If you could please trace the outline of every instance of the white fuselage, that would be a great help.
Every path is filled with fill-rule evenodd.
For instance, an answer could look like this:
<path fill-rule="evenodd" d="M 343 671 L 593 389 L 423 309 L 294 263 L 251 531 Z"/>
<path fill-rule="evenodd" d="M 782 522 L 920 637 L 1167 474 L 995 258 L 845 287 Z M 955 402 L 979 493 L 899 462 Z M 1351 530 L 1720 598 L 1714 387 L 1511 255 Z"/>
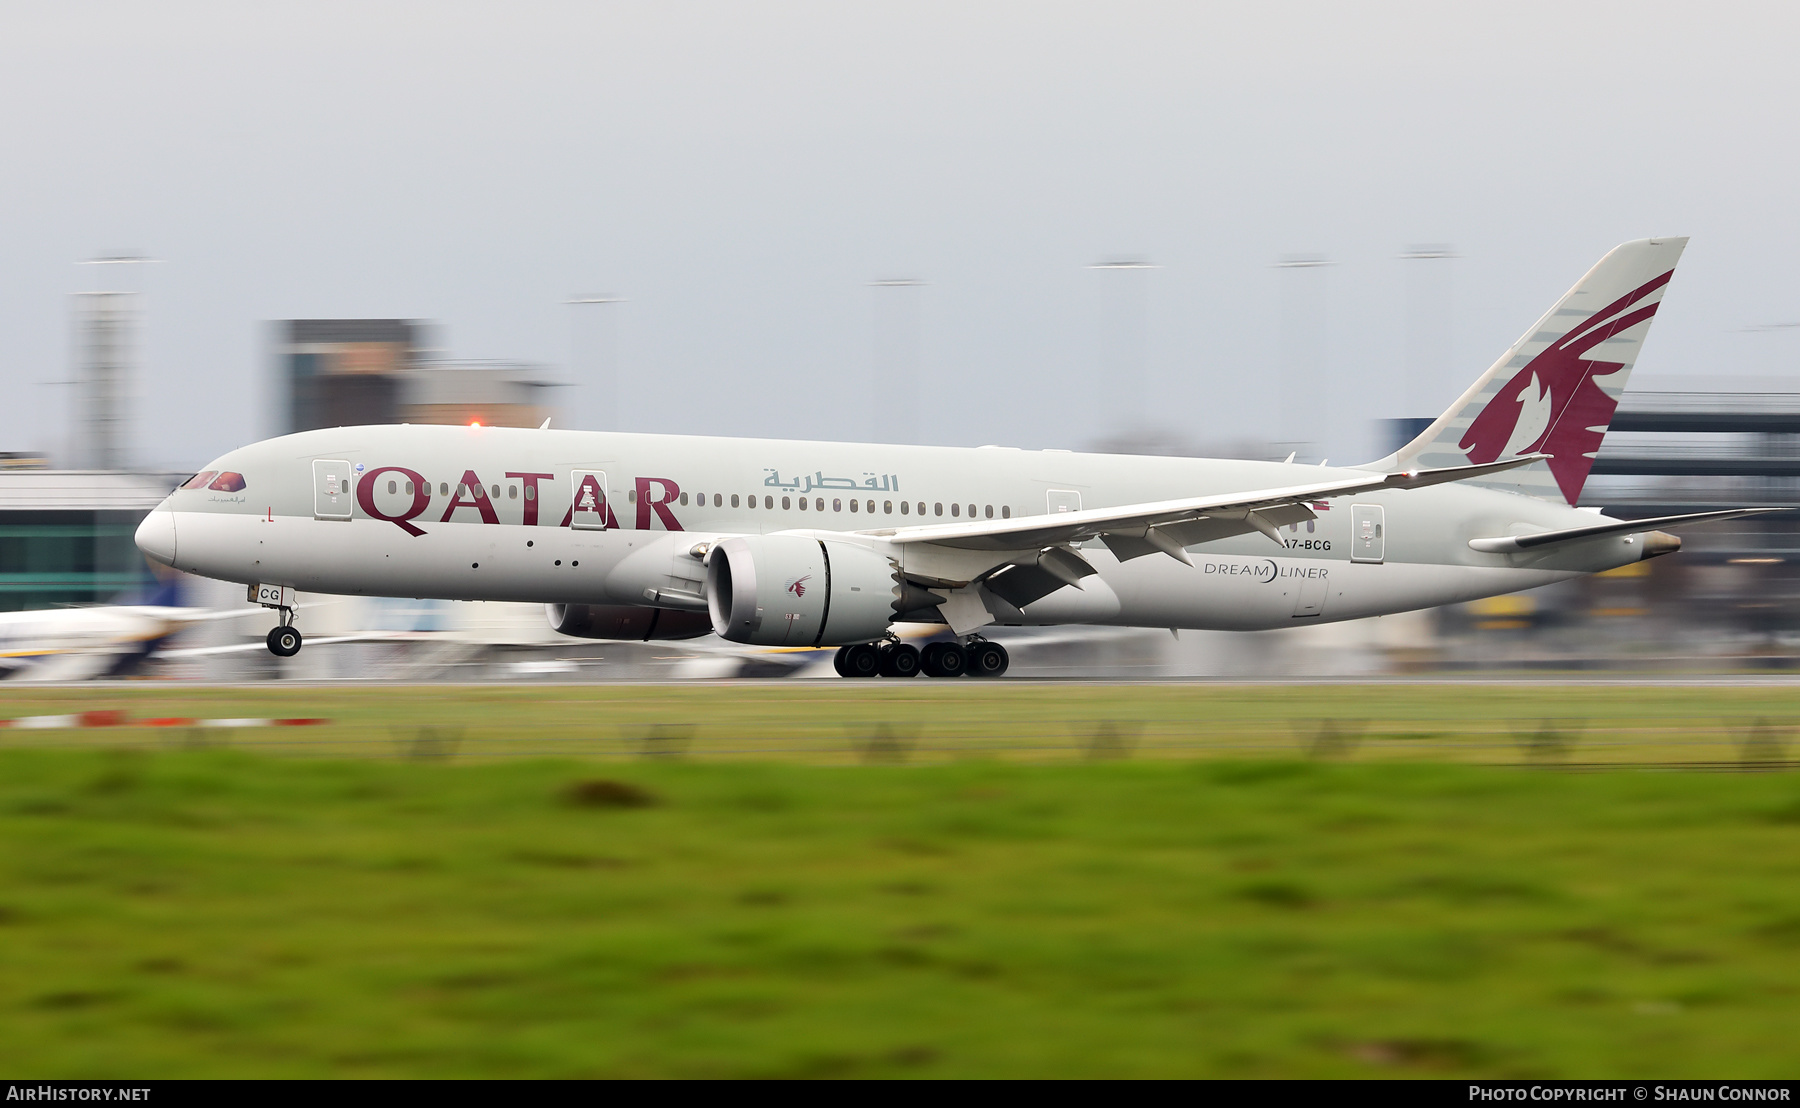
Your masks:
<path fill-rule="evenodd" d="M 138 532 L 145 553 L 176 568 L 219 579 L 327 593 L 555 603 L 642 604 L 660 588 L 691 595 L 705 586 L 696 548 L 725 536 L 802 531 L 879 548 L 910 578 L 951 586 L 977 578 L 996 563 L 989 553 L 890 543 L 881 532 L 968 519 L 1011 518 L 1317 481 L 1358 471 L 1262 462 L 1086 454 L 1001 448 L 946 448 L 521 429 L 402 425 L 316 430 L 269 440 L 230 452 L 203 472 L 235 475 L 175 491 Z M 1162 553 L 1121 561 L 1098 540 L 1080 549 L 1099 574 L 1040 598 L 998 622 L 1020 624 L 1084 623 L 1182 628 L 1263 629 L 1392 613 L 1514 591 L 1637 561 L 1644 549 L 1627 536 L 1568 543 L 1534 554 L 1483 554 L 1468 548 L 1471 539 L 1575 526 L 1595 520 L 1590 513 L 1503 491 L 1448 484 L 1343 497 L 1317 509 L 1317 520 L 1281 528 L 1281 545 L 1256 532 L 1189 547 L 1190 566 Z M 600 512 L 577 509 L 577 498 L 598 490 Z"/>

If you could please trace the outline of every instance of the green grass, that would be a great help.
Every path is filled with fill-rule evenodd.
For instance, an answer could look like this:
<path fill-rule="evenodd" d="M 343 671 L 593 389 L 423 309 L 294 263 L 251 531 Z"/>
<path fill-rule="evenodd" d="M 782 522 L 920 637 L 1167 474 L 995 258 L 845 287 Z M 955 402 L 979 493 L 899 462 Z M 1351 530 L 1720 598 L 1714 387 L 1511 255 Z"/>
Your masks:
<path fill-rule="evenodd" d="M 0 730 L 0 746 L 172 748 L 216 743 L 302 755 L 405 757 L 426 748 L 476 759 L 558 756 L 636 758 L 648 748 L 677 750 L 692 758 L 854 763 L 868 756 L 872 739 L 918 763 L 980 758 L 1038 762 L 1079 761 L 1109 750 L 1145 758 L 1329 756 L 1362 760 L 1597 765 L 1735 764 L 1760 745 L 1757 761 L 1800 757 L 1800 685 L 1697 686 L 1540 684 L 1252 686 L 920 681 L 912 682 L 807 681 L 641 686 L 454 685 L 194 689 L 170 686 L 6 690 L 0 718 L 101 709 L 124 710 L 131 718 L 325 717 L 331 726 L 230 731 L 139 727 L 76 731 Z"/>
<path fill-rule="evenodd" d="M 10 1076 L 1284 1075 L 1793 1076 L 1800 1000 L 1800 776 L 1788 772 L 1561 771 L 1457 762 L 1531 760 L 1517 720 L 1586 718 L 1569 760 L 1627 731 L 1639 756 L 1699 749 L 1667 721 L 1700 720 L 1727 738 L 1744 719 L 1781 717 L 1792 694 L 1714 690 L 1183 689 L 1026 687 L 929 693 L 760 688 L 464 690 L 445 688 L 242 692 L 45 692 L 10 698 L 4 716 L 109 706 L 150 714 L 328 714 L 332 728 L 229 733 L 240 749 L 185 749 L 187 732 L 0 732 L 0 1070 Z M 638 756 L 656 719 L 694 726 L 685 760 Z M 1299 720 L 1360 720 L 1365 739 L 1322 749 Z M 1112 717 L 1137 722 L 1116 750 L 1083 746 L 1084 727 Z M 855 739 L 884 721 L 909 737 L 873 751 Z M 414 727 L 438 728 L 461 741 L 421 748 Z"/>

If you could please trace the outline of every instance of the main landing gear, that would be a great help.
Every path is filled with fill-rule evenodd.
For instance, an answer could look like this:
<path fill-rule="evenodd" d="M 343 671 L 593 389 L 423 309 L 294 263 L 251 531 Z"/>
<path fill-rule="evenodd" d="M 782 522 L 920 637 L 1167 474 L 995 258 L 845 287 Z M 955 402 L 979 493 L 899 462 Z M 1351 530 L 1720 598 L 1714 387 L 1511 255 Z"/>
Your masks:
<path fill-rule="evenodd" d="M 904 643 L 860 644 L 840 648 L 834 659 L 834 667 L 840 676 L 853 678 L 884 677 L 910 678 L 922 672 L 929 677 L 955 677 L 959 676 L 996 677 L 1005 673 L 1009 664 L 1008 652 L 999 644 L 976 637 L 966 645 L 956 641 L 928 643 L 922 651 Z"/>
<path fill-rule="evenodd" d="M 301 650 L 303 643 L 302 635 L 293 624 L 294 615 L 292 608 L 280 608 L 280 623 L 270 631 L 266 639 L 267 649 L 276 656 L 285 658 L 294 656 Z"/>

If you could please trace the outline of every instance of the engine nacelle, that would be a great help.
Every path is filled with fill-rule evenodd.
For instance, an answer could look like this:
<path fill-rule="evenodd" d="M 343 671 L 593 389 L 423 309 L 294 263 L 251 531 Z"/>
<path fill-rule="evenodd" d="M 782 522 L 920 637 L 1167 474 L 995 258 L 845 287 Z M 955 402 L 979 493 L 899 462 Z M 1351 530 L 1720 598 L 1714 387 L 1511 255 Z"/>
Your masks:
<path fill-rule="evenodd" d="M 830 646 L 867 642 L 882 636 L 896 617 L 895 605 L 901 594 L 901 575 L 893 560 L 858 545 L 804 537 L 778 536 L 735 536 L 719 541 L 708 554 L 706 592 L 713 631 L 731 641 L 753 645 Z"/>
<path fill-rule="evenodd" d="M 706 613 L 627 605 L 546 604 L 546 614 L 552 628 L 562 634 L 584 639 L 629 640 L 667 640 L 692 638 L 711 633 L 713 624 Z"/>

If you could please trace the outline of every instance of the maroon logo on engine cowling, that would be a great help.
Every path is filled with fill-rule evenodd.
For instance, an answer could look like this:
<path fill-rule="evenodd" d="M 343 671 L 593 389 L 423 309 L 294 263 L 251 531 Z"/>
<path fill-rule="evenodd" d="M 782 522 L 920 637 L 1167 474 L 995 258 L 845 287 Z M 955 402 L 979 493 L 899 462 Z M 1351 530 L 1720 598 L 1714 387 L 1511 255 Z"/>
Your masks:
<path fill-rule="evenodd" d="M 358 504 L 366 515 L 374 519 L 390 522 L 395 524 L 414 537 L 423 536 L 426 532 L 410 522 L 429 508 L 430 494 L 423 477 L 413 470 L 398 466 L 386 466 L 369 471 L 362 478 L 357 487 Z M 379 510 L 375 501 L 375 483 L 377 478 L 388 471 L 404 474 L 409 480 L 413 493 L 412 503 L 407 512 L 398 516 L 386 514 Z"/>
<path fill-rule="evenodd" d="M 1584 357 L 1593 347 L 1654 316 L 1660 302 L 1629 310 L 1633 304 L 1666 285 L 1673 273 L 1669 271 L 1598 310 L 1536 356 L 1507 383 L 1475 417 L 1459 444 L 1472 464 L 1486 464 L 1502 457 L 1542 452 L 1551 456 L 1548 465 L 1568 503 L 1576 503 L 1617 405 L 1594 379 L 1619 371 L 1625 363 L 1589 360 Z"/>
<path fill-rule="evenodd" d="M 790 579 L 785 586 L 785 591 L 791 592 L 797 598 L 803 598 L 807 590 L 806 582 L 810 580 L 810 574 L 794 579 Z"/>

